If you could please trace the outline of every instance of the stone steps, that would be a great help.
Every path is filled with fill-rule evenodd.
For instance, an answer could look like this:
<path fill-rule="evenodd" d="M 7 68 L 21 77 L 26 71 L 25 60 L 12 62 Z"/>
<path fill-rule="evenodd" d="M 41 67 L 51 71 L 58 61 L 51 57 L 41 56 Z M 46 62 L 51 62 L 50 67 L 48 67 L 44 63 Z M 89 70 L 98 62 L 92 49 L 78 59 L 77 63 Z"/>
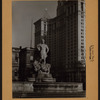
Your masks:
<path fill-rule="evenodd" d="M 41 82 L 39 83 L 34 83 L 33 85 L 35 93 L 36 92 L 58 92 L 56 93 L 61 92 L 79 92 L 83 91 L 83 84 L 81 83 L 70 83 L 60 82 L 62 83 L 58 82 L 52 82 L 54 83 L 48 82 Z"/>
<path fill-rule="evenodd" d="M 16 98 L 47 98 L 47 97 L 51 98 L 60 97 L 58 98 L 62 97 L 60 98 L 67 97 L 85 97 L 85 91 L 83 89 L 83 85 L 82 83 L 78 83 L 72 82 L 74 83 L 64 82 L 33 82 L 35 83 L 31 82 L 17 82 L 13 83 L 13 97 Z"/>
<path fill-rule="evenodd" d="M 13 93 L 13 97 L 16 98 L 71 98 L 75 97 L 73 98 L 78 97 L 86 97 L 85 91 L 81 91 L 83 92 L 69 93 L 61 93 L 63 92 L 59 93 L 54 93 L 56 92 L 50 93 L 37 93 L 39 94 L 32 92 L 34 93 L 15 93 L 17 92 Z"/>

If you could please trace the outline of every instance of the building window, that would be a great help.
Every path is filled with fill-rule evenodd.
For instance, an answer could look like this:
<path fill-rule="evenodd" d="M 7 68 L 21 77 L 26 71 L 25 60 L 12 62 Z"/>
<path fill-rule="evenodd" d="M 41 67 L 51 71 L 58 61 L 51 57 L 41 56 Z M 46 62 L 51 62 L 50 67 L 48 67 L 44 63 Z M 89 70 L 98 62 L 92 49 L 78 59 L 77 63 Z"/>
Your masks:
<path fill-rule="evenodd" d="M 81 2 L 81 11 L 83 11 L 83 2 Z"/>
<path fill-rule="evenodd" d="M 76 10 L 76 3 L 75 5 L 75 12 Z"/>
<path fill-rule="evenodd" d="M 84 48 L 84 46 L 81 46 L 81 48 Z"/>
<path fill-rule="evenodd" d="M 71 13 L 73 13 L 73 6 L 71 6 Z"/>
<path fill-rule="evenodd" d="M 82 52 L 81 55 L 84 56 L 84 52 Z"/>
<path fill-rule="evenodd" d="M 80 43 L 83 45 L 84 45 L 84 43 Z"/>
<path fill-rule="evenodd" d="M 15 61 L 18 62 L 18 54 L 16 52 L 15 57 Z"/>
<path fill-rule="evenodd" d="M 83 28 L 84 28 L 84 26 L 80 26 Z"/>
<path fill-rule="evenodd" d="M 81 31 L 84 31 L 82 28 Z"/>
<path fill-rule="evenodd" d="M 83 35 L 84 35 L 84 33 L 80 33 Z"/>
<path fill-rule="evenodd" d="M 84 49 L 81 49 L 81 52 L 84 52 Z"/>
<path fill-rule="evenodd" d="M 84 59 L 84 57 L 81 57 L 81 59 Z"/>
<path fill-rule="evenodd" d="M 81 41 L 84 41 L 84 39 L 81 39 Z"/>
<path fill-rule="evenodd" d="M 81 19 L 81 21 L 84 21 L 84 19 Z"/>
<path fill-rule="evenodd" d="M 81 36 L 81 38 L 84 38 L 84 36 Z"/>
<path fill-rule="evenodd" d="M 68 7 L 68 14 L 70 14 L 70 7 Z"/>
<path fill-rule="evenodd" d="M 84 18 L 83 14 L 82 16 L 81 14 L 81 18 Z"/>
<path fill-rule="evenodd" d="M 85 23 L 81 22 L 82 25 L 85 25 L 83 24 Z"/>

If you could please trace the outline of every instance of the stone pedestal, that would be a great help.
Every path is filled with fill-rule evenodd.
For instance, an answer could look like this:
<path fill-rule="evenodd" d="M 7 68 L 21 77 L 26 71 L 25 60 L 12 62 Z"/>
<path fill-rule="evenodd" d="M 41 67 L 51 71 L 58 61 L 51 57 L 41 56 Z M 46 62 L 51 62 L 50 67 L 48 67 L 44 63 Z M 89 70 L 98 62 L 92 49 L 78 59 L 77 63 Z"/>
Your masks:
<path fill-rule="evenodd" d="M 41 64 L 41 66 L 39 70 L 38 69 L 38 73 L 36 79 L 36 80 L 33 84 L 35 94 L 36 93 L 60 93 L 75 92 L 82 92 L 83 90 L 83 84 L 81 83 L 76 83 L 72 82 L 74 83 L 62 82 L 56 82 L 56 79 L 52 77 L 52 73 L 51 75 L 50 70 L 51 65 L 49 64 Z"/>
<path fill-rule="evenodd" d="M 39 83 L 35 82 L 33 85 L 34 89 L 34 93 L 35 92 L 41 93 L 39 92 L 44 93 L 48 93 L 46 92 L 51 93 L 62 93 L 65 92 L 63 93 L 68 92 L 82 92 L 83 90 L 83 84 L 81 83 L 73 83 L 59 82 L 37 82 Z"/>
<path fill-rule="evenodd" d="M 46 62 L 46 57 L 45 59 L 41 58 L 40 61 L 36 60 L 34 62 L 34 68 L 37 73 L 35 82 L 33 82 L 34 92 L 37 93 L 37 92 L 40 93 L 62 93 L 66 92 L 64 93 L 69 92 L 78 92 L 83 91 L 83 84 L 81 83 L 72 83 L 60 82 L 56 82 L 56 79 L 52 77 L 52 74 L 50 72 L 51 65 L 47 63 Z M 44 57 L 46 55 L 43 51 L 40 53 L 43 53 L 41 57 Z M 39 45 L 41 46 L 44 51 L 45 49 L 44 43 L 43 45 Z"/>
<path fill-rule="evenodd" d="M 14 93 L 18 92 L 16 93 L 21 92 L 23 93 L 24 91 L 24 93 L 27 92 L 25 93 L 30 92 L 34 92 L 33 82 L 13 82 L 12 86 L 12 90 Z"/>
<path fill-rule="evenodd" d="M 52 78 L 44 78 L 43 77 L 42 82 L 48 82 L 46 83 L 50 82 L 52 83 L 56 82 L 56 79 L 51 77 Z"/>

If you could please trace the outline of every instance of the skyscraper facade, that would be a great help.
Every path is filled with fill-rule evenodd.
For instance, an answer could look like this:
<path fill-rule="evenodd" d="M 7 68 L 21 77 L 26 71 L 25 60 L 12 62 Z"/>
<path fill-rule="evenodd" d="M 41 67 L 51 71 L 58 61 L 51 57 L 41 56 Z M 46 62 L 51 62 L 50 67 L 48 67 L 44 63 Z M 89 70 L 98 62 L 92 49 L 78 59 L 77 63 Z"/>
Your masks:
<path fill-rule="evenodd" d="M 51 53 L 51 59 L 52 71 L 57 79 L 59 81 L 76 81 L 81 82 L 85 81 L 85 71 L 86 67 L 85 60 L 85 49 L 86 51 L 85 44 L 85 1 L 83 0 L 59 0 L 58 2 L 57 11 L 57 15 L 56 17 L 51 19 L 46 18 L 46 23 L 47 26 L 43 26 L 45 25 L 45 22 L 42 22 L 42 20 L 37 20 L 39 21 L 35 22 L 35 40 L 36 45 L 41 41 L 37 41 L 40 39 L 41 35 L 38 35 L 37 32 L 40 28 L 38 27 L 42 27 L 41 29 L 44 29 L 45 32 L 45 29 L 47 33 L 45 37 L 46 42 L 50 49 Z M 37 23 L 44 23 L 44 25 L 40 24 Z M 42 34 L 40 31 L 39 34 Z"/>

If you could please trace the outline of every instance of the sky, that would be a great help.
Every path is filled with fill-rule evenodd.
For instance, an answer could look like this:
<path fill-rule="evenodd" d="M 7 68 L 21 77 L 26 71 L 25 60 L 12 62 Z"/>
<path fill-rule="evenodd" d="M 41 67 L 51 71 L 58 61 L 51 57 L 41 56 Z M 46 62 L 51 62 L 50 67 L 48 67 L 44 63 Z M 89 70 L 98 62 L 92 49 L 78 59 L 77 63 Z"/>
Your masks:
<path fill-rule="evenodd" d="M 18 46 L 26 47 L 30 47 L 31 35 L 32 37 L 32 47 L 34 47 L 34 23 L 32 26 L 32 21 L 33 23 L 35 22 L 43 16 L 45 12 L 45 9 L 47 9 L 47 11 L 50 17 L 52 18 L 56 16 L 57 2 L 58 1 L 13 1 L 12 4 L 12 47 L 20 47 Z M 31 34 L 32 32 L 32 36 Z"/>

